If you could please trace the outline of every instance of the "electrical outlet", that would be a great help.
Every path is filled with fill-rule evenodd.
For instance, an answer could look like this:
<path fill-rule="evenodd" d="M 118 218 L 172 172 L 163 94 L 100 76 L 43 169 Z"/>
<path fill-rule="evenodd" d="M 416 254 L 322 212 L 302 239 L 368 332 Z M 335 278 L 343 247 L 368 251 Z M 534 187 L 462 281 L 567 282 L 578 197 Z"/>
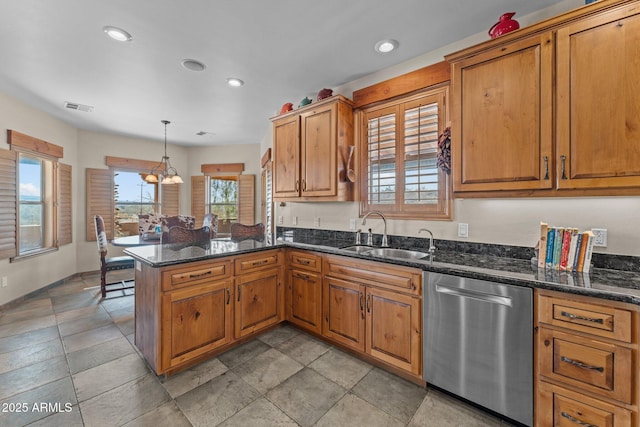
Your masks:
<path fill-rule="evenodd" d="M 314 225 L 315 227 L 319 227 L 320 225 L 320 217 L 315 217 L 314 220 Z"/>
<path fill-rule="evenodd" d="M 355 230 L 356 228 L 356 220 L 355 218 L 351 218 L 349 224 L 349 229 L 351 230 Z"/>
<path fill-rule="evenodd" d="M 298 218 L 297 216 L 293 216 L 292 219 L 292 223 L 293 225 L 297 225 L 298 223 Z"/>
<path fill-rule="evenodd" d="M 8 283 L 8 281 L 7 276 L 3 276 L 1 280 L 1 287 L 7 287 Z"/>
<path fill-rule="evenodd" d="M 283 225 L 283 216 L 281 215 L 279 216 L 278 217 L 278 223 L 279 225 Z"/>
<path fill-rule="evenodd" d="M 602 247 L 606 247 L 607 245 L 607 229 L 592 229 L 591 231 L 593 232 L 594 236 L 594 246 Z"/>
<path fill-rule="evenodd" d="M 466 223 L 459 223 L 458 226 L 458 237 L 464 238 L 468 238 L 468 224 Z"/>

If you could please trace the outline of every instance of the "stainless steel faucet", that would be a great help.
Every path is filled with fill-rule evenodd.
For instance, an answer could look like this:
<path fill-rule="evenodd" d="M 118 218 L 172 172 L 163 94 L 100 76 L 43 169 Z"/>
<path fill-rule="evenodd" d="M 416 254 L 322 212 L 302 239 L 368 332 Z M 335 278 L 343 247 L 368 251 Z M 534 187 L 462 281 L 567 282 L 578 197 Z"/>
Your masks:
<path fill-rule="evenodd" d="M 433 239 L 434 241 L 433 233 L 429 230 L 425 228 L 422 228 L 418 230 L 418 234 L 423 231 L 428 232 L 430 236 L 430 240 L 428 252 L 433 256 L 434 253 L 437 248 L 434 246 Z"/>
<path fill-rule="evenodd" d="M 381 247 L 389 247 L 388 243 L 387 232 L 387 224 L 385 216 L 381 212 L 377 211 L 370 211 L 364 216 L 362 221 L 362 225 L 366 225 L 366 220 L 369 216 L 373 214 L 377 215 L 383 220 L 384 226 L 384 230 L 382 240 Z"/>

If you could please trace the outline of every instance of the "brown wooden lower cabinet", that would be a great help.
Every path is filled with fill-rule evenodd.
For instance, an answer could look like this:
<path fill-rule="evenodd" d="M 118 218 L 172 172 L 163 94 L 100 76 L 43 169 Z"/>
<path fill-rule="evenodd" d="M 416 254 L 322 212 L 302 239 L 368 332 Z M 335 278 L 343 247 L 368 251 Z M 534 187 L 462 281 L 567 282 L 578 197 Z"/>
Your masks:
<path fill-rule="evenodd" d="M 168 293 L 162 296 L 163 327 L 162 340 L 162 365 L 168 368 L 173 368 L 185 362 L 231 342 L 232 338 L 231 293 L 233 286 L 233 281 L 229 279 L 222 282 L 196 286 Z"/>
<path fill-rule="evenodd" d="M 282 273 L 280 268 L 246 274 L 236 277 L 235 320 L 235 337 L 240 338 L 279 322 L 283 320 L 283 308 L 281 298 L 281 279 Z"/>
<path fill-rule="evenodd" d="M 360 271 L 356 268 L 357 259 L 328 257 L 328 266 L 326 270 L 345 277 L 324 276 L 323 287 L 323 335 L 332 340 L 373 357 L 421 379 L 422 371 L 422 301 L 419 295 L 420 286 L 419 277 L 415 269 L 392 266 L 387 267 L 384 263 L 371 264 L 364 260 Z M 394 286 L 403 292 L 394 291 Z"/>
<path fill-rule="evenodd" d="M 287 320 L 296 325 L 307 330 L 320 334 L 322 325 L 322 281 L 321 276 L 315 273 L 303 270 L 295 269 L 289 271 L 288 278 L 288 285 Z"/>

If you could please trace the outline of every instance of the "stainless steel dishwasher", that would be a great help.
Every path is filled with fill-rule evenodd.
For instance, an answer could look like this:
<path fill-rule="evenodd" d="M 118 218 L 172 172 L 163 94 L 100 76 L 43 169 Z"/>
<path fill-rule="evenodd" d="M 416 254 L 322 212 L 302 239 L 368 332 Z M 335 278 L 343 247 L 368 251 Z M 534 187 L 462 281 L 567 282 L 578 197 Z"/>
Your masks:
<path fill-rule="evenodd" d="M 425 293 L 423 304 L 424 358 L 423 369 L 426 382 L 529 426 L 533 424 L 533 308 L 532 289 L 436 273 L 425 272 L 423 278 Z"/>

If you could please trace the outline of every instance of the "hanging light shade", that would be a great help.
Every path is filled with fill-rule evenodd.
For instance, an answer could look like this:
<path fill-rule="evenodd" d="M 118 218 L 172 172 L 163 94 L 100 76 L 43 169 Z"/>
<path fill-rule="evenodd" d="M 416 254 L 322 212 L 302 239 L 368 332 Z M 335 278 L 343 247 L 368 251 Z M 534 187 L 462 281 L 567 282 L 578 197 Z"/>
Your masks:
<path fill-rule="evenodd" d="M 164 155 L 158 165 L 152 169 L 148 175 L 143 179 L 149 183 L 158 183 L 158 176 L 163 177 L 160 181 L 161 184 L 182 184 L 183 182 L 176 169 L 170 163 L 169 158 L 167 155 L 167 126 L 171 122 L 167 120 L 162 120 L 161 123 L 163 123 L 165 127 L 164 148 Z"/>

